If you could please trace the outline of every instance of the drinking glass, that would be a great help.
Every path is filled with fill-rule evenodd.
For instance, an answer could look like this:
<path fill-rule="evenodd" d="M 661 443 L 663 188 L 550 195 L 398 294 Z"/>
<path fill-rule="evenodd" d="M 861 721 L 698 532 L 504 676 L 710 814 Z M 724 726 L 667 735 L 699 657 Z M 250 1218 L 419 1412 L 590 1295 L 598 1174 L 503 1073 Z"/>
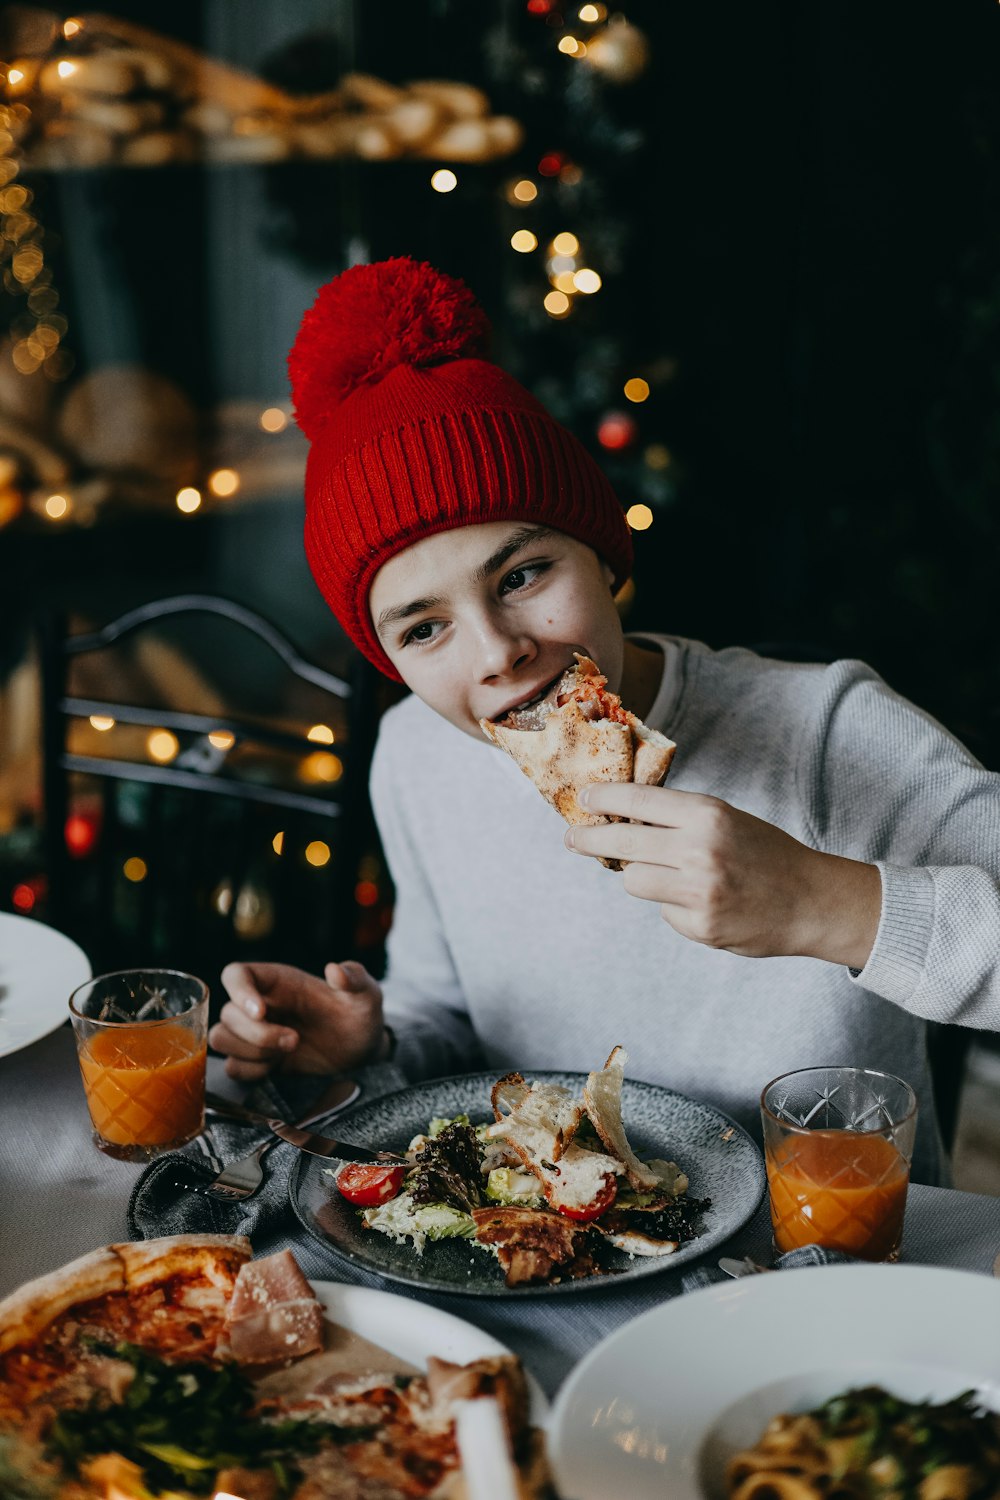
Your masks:
<path fill-rule="evenodd" d="M 203 1129 L 209 990 L 202 980 L 182 972 L 165 969 L 134 969 L 97 976 L 76 989 L 68 999 L 94 1143 L 102 1152 L 122 1160 L 145 1161 L 188 1142 Z"/>
<path fill-rule="evenodd" d="M 917 1117 L 917 1100 L 908 1083 L 894 1076 L 869 1069 L 837 1066 L 798 1070 L 773 1079 L 762 1092 L 761 1108 L 774 1244 L 779 1253 L 811 1243 L 874 1262 L 898 1260 Z"/>

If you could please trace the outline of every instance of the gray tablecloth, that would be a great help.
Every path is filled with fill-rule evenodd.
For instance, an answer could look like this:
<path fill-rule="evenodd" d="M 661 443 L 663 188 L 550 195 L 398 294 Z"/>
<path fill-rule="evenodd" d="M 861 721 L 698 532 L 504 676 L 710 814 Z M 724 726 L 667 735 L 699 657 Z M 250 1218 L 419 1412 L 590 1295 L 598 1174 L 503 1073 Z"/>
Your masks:
<path fill-rule="evenodd" d="M 142 1169 L 104 1157 L 92 1145 L 71 1032 L 64 1027 L 31 1047 L 0 1060 L 0 1294 L 101 1244 L 129 1238 L 126 1205 Z M 259 1254 L 291 1244 L 306 1275 L 380 1287 L 444 1309 L 483 1328 L 519 1354 L 549 1394 L 553 1394 L 571 1368 L 595 1343 L 630 1319 L 679 1292 L 685 1267 L 637 1282 L 571 1296 L 505 1301 L 502 1295 L 483 1298 L 433 1296 L 350 1269 L 289 1224 L 285 1232 L 254 1237 Z M 910 1190 L 904 1234 L 904 1261 L 990 1273 L 1000 1245 L 1000 1199 L 915 1185 Z M 771 1246 L 766 1204 L 760 1210 L 728 1244 L 711 1253 L 712 1265 L 721 1254 L 767 1259 Z M 822 1276 L 820 1270 L 780 1273 Z M 217 1085 L 221 1076 L 215 1067 L 212 1080 Z"/>

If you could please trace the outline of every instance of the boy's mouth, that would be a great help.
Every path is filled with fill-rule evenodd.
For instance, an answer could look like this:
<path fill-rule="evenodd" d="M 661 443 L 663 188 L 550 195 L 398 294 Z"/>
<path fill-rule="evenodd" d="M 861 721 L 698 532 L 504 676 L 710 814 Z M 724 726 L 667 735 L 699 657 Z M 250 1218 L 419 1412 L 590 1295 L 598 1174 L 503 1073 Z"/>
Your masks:
<path fill-rule="evenodd" d="M 512 714 L 519 715 L 537 708 L 548 701 L 554 699 L 565 677 L 573 668 L 562 668 L 559 673 L 545 684 L 535 693 L 527 697 L 519 699 L 509 704 L 491 720 L 495 723 L 501 723 Z"/>

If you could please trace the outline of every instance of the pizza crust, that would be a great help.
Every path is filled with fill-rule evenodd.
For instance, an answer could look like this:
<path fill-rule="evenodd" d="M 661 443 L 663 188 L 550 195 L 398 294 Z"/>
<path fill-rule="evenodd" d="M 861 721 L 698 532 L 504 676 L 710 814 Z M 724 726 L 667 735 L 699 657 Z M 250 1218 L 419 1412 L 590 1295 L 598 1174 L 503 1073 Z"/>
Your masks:
<path fill-rule="evenodd" d="M 253 1254 L 249 1240 L 241 1236 L 176 1235 L 135 1243 L 120 1243 L 99 1248 L 18 1288 L 0 1303 L 0 1355 L 18 1346 L 40 1340 L 48 1328 L 69 1309 L 105 1295 L 135 1291 L 185 1272 L 205 1278 L 228 1296 L 240 1266 Z"/>
<path fill-rule="evenodd" d="M 0 1302 L 0 1355 L 23 1344 L 37 1341 L 57 1318 L 73 1306 L 107 1294 L 123 1292 L 126 1286 L 124 1265 L 113 1247 L 102 1247 L 79 1258 L 20 1287 Z"/>
<path fill-rule="evenodd" d="M 135 1291 L 176 1275 L 197 1274 L 223 1289 L 231 1290 L 241 1266 L 252 1257 L 251 1243 L 246 1237 L 229 1235 L 183 1234 L 142 1241 L 114 1244 L 108 1248 L 120 1258 L 128 1290 Z"/>

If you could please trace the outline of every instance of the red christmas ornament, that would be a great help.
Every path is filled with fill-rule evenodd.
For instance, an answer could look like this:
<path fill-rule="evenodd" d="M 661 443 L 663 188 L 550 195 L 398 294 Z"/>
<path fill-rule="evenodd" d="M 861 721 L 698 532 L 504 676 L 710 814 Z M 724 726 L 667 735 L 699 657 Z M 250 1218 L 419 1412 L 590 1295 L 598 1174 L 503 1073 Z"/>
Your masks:
<path fill-rule="evenodd" d="M 67 817 L 64 827 L 64 835 L 67 849 L 71 857 L 80 859 L 87 856 L 95 845 L 98 835 L 98 820 L 91 814 L 73 813 Z"/>
<path fill-rule="evenodd" d="M 11 901 L 16 910 L 26 914 L 31 912 L 39 900 L 43 900 L 47 893 L 47 881 L 45 876 L 41 875 L 32 876 L 15 886 L 11 894 Z"/>
<path fill-rule="evenodd" d="M 609 451 L 620 451 L 626 449 L 634 443 L 638 434 L 638 426 L 634 419 L 625 412 L 609 412 L 600 421 L 597 428 L 597 438 L 602 447 Z"/>
<path fill-rule="evenodd" d="M 23 913 L 28 913 L 33 909 L 36 899 L 35 892 L 28 883 L 20 883 L 12 890 L 11 901 L 16 910 Z"/>

